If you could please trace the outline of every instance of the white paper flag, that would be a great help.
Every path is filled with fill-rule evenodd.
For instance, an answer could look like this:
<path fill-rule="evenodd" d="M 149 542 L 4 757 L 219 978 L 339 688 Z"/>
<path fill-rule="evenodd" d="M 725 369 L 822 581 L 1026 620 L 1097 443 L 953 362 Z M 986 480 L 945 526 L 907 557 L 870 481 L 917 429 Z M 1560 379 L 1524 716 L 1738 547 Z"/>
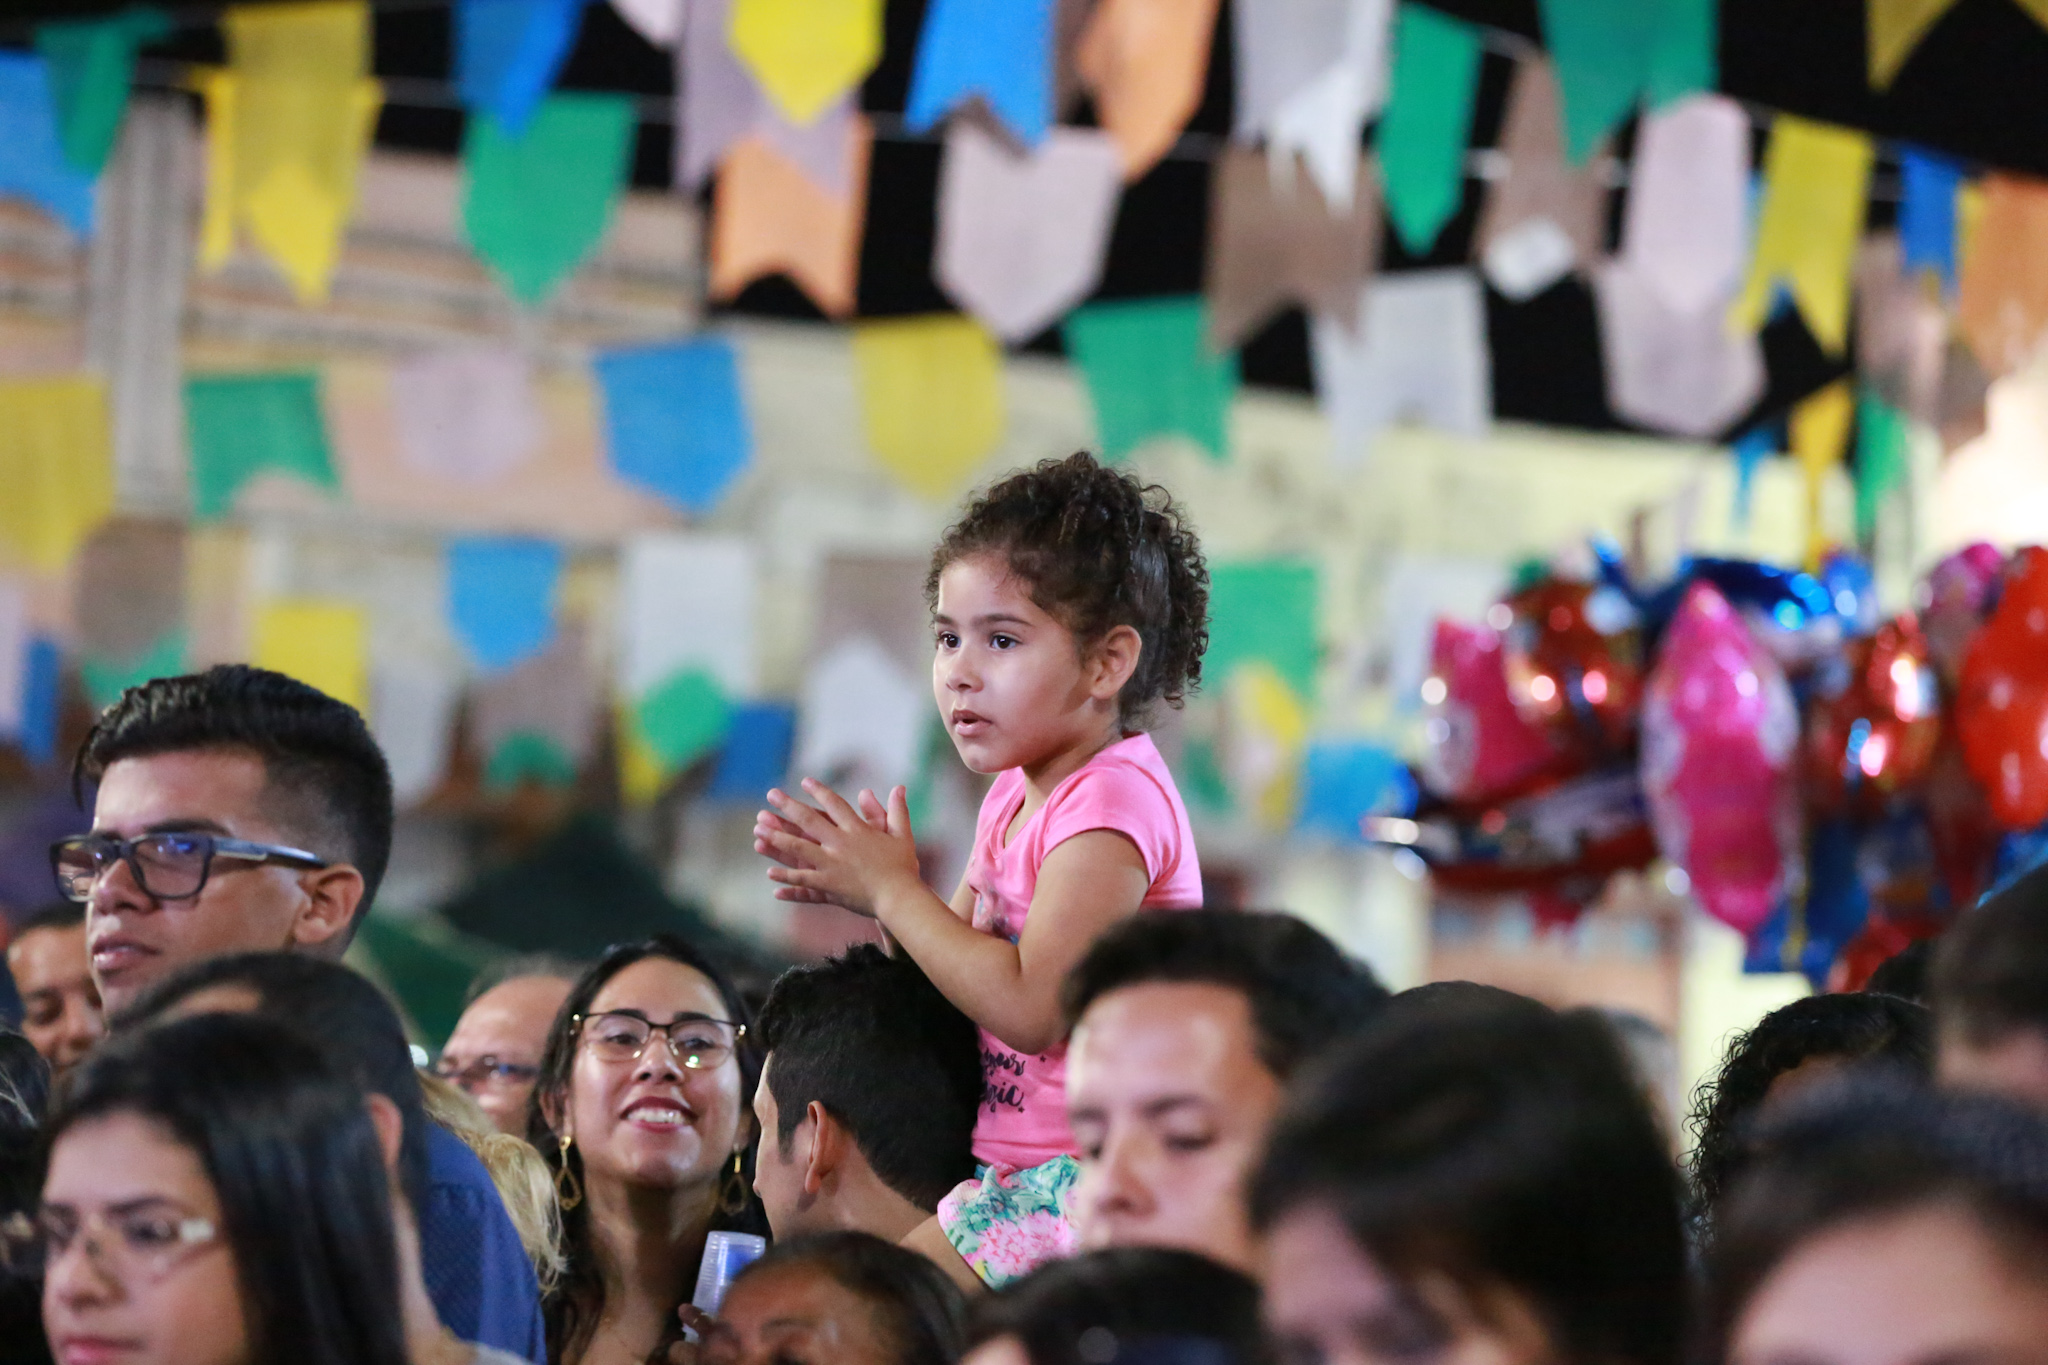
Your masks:
<path fill-rule="evenodd" d="M 954 119 L 949 126 L 939 180 L 935 276 L 948 295 L 1005 342 L 1028 340 L 1088 297 L 1099 282 L 1122 187 L 1122 162 L 1115 142 L 1102 131 L 1056 128 L 1034 154 L 1021 154 L 968 119 Z"/>
<path fill-rule="evenodd" d="M 611 0 L 612 6 L 628 24 L 650 43 L 658 47 L 671 48 L 677 44 L 683 33 L 685 0 Z"/>
<path fill-rule="evenodd" d="M 1698 438 L 1714 436 L 1749 410 L 1763 392 L 1766 374 L 1760 341 L 1754 333 L 1732 334 L 1727 327 L 1725 296 L 1687 313 L 1674 309 L 1652 280 L 1628 261 L 1616 260 L 1601 268 L 1595 280 L 1609 403 L 1617 415 L 1647 428 Z"/>
<path fill-rule="evenodd" d="M 1741 284 L 1746 263 L 1751 130 L 1748 115 L 1732 99 L 1703 93 L 1643 117 L 1635 144 L 1620 253 L 1638 277 L 1655 289 L 1669 307 L 1685 314 L 1727 304 Z"/>
<path fill-rule="evenodd" d="M 523 356 L 510 350 L 478 348 L 426 353 L 400 362 L 391 373 L 390 383 L 402 458 L 415 472 L 474 483 L 488 483 L 508 475 L 540 449 L 544 433 L 543 420 L 533 393 L 531 366 Z"/>
<path fill-rule="evenodd" d="M 694 191 L 702 186 L 736 143 L 757 133 L 803 170 L 807 177 L 836 197 L 845 198 L 851 189 L 849 121 L 855 112 L 856 91 L 831 104 L 808 125 L 796 126 L 781 114 L 727 44 L 732 0 L 683 0 L 683 32 L 675 58 L 678 134 L 675 140 L 675 177 L 678 188 Z"/>
<path fill-rule="evenodd" d="M 751 542 L 735 537 L 668 534 L 637 537 L 625 545 L 620 572 L 620 682 L 628 698 L 637 698 L 686 668 L 701 668 L 711 674 L 730 698 L 752 695 L 756 686 L 754 642 L 756 564 Z"/>
<path fill-rule="evenodd" d="M 1490 424 L 1492 397 L 1483 285 L 1469 269 L 1441 269 L 1380 276 L 1363 288 L 1358 332 L 1348 329 L 1341 320 L 1319 315 L 1311 321 L 1311 348 L 1318 399 L 1332 427 L 1335 455 L 1341 464 L 1362 459 L 1379 430 L 1407 418 L 1464 435 L 1483 436 Z"/>
<path fill-rule="evenodd" d="M 438 788 L 445 775 L 456 709 L 461 695 L 461 680 L 456 669 L 431 658 L 417 656 L 376 660 L 371 669 L 371 729 L 390 766 L 396 804 L 402 808 L 416 804 Z"/>
<path fill-rule="evenodd" d="M 0 736 L 19 736 L 25 719 L 25 692 L 29 635 L 28 597 L 23 584 L 0 579 Z"/>
<path fill-rule="evenodd" d="M 799 773 L 833 783 L 845 796 L 864 786 L 880 793 L 915 776 L 923 735 L 935 712 L 927 680 L 911 675 L 870 637 L 855 635 L 821 656 L 807 681 L 801 704 L 802 732 L 796 765 Z"/>
<path fill-rule="evenodd" d="M 1299 152 L 1331 205 L 1348 208 L 1354 196 L 1362 125 L 1384 103 L 1387 91 L 1387 43 L 1393 0 L 1263 0 L 1233 5 L 1237 78 L 1235 136 L 1247 142 L 1263 136 L 1274 153 Z"/>

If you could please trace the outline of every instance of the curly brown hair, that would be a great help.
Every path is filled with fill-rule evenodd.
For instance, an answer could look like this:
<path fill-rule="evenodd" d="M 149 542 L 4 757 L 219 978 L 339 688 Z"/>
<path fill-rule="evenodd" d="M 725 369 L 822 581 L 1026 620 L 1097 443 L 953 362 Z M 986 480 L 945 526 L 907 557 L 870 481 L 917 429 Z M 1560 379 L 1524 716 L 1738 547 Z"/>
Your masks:
<path fill-rule="evenodd" d="M 963 559 L 994 555 L 1027 584 L 1033 601 L 1071 630 L 1084 650 L 1122 624 L 1137 630 L 1142 646 L 1136 670 L 1119 695 L 1120 718 L 1127 727 L 1137 726 L 1155 701 L 1178 707 L 1200 683 L 1202 657 L 1208 645 L 1209 576 L 1196 534 L 1166 489 L 1103 465 L 1085 451 L 1007 477 L 974 500 L 935 547 L 925 587 L 927 607 L 936 612 L 940 578 L 947 567 Z"/>

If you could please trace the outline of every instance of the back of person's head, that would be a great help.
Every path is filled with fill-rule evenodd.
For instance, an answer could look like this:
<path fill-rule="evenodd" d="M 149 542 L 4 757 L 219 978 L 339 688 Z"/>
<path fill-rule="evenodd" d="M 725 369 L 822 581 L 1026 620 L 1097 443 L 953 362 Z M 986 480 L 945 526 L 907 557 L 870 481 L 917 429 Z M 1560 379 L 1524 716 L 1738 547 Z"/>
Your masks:
<path fill-rule="evenodd" d="M 1726 1183 L 1746 1158 L 1748 1126 L 1768 1098 L 1780 1098 L 1789 1084 L 1782 1079 L 1800 1071 L 1802 1080 L 1852 1063 L 1891 1066 L 1923 1077 L 1931 1071 L 1934 1051 L 1933 1019 L 1925 1007 L 1884 994 L 1854 993 L 1810 996 L 1784 1005 L 1730 1040 L 1721 1069 L 1696 1092 L 1688 1125 L 1695 1139 L 1691 1168 L 1691 1195 L 1697 1212 L 1710 1219 Z"/>
<path fill-rule="evenodd" d="M 1267 1359 L 1259 1319 L 1260 1294 L 1257 1283 L 1241 1273 L 1189 1251 L 1155 1247 L 1128 1247 L 1093 1251 L 1044 1266 L 996 1295 L 977 1301 L 970 1316 L 969 1344 L 976 1347 L 1006 1338 L 1016 1341 L 1031 1365 L 1096 1365 L 1100 1362 L 1161 1365 L 1254 1365 Z"/>
<path fill-rule="evenodd" d="M 2048 1124 L 2038 1115 L 1995 1097 L 1936 1093 L 1898 1077 L 1866 1074 L 1832 1078 L 1774 1108 L 1758 1125 L 1755 1156 L 1732 1182 L 1708 1254 L 1701 1360 L 1726 1359 L 1739 1326 L 1777 1270 L 1824 1239 L 1855 1230 L 1874 1232 L 1919 1213 L 1961 1213 L 2005 1269 L 2032 1290 L 2036 1327 L 2048 1298 Z M 1957 1265 L 1953 1247 L 1935 1244 L 1924 1235 L 1889 1239 L 1891 1255 L 1915 1262 L 1891 1273 L 1874 1269 L 1870 1253 L 1849 1258 L 1847 1276 L 1805 1273 L 1789 1298 L 1824 1342 L 1839 1335 L 1846 1320 L 1879 1321 L 1885 1313 L 1903 1313 L 1905 1322 L 1947 1319 L 1944 1329 L 1983 1330 L 1967 1322 L 1971 1310 L 1960 1302 L 2010 1299 L 2013 1282 L 2002 1277 L 1989 1294 L 1959 1294 L 1942 1276 Z M 1980 1359 L 1974 1352 L 1926 1354 L 1894 1339 L 1898 1359 Z M 1932 1303 L 1904 1302 L 1923 1285 Z M 1875 1272 L 1888 1287 L 1874 1292 L 1868 1278 Z M 1774 1330 L 1786 1331 L 1782 1310 Z M 1981 1358 L 2005 1358 L 1989 1349 Z"/>
<path fill-rule="evenodd" d="M 253 1361 L 289 1361 L 312 1365 L 387 1365 L 405 1358 L 389 1179 L 376 1130 L 358 1087 L 310 1038 L 261 1018 L 208 1015 L 175 1021 L 110 1041 L 70 1077 L 49 1117 L 48 1144 L 54 1150 L 68 1134 L 96 1121 L 130 1114 L 147 1120 L 195 1155 L 219 1198 L 225 1241 L 233 1249 Z"/>
<path fill-rule="evenodd" d="M 953 1365 L 964 1348 L 967 1307 L 964 1295 L 929 1258 L 867 1233 L 841 1230 L 776 1242 L 734 1279 L 726 1301 L 732 1305 L 734 1292 L 745 1298 L 743 1286 L 793 1272 L 815 1272 L 862 1301 L 877 1328 L 889 1365 Z"/>
<path fill-rule="evenodd" d="M 404 1188 L 417 1210 L 427 1182 L 427 1124 L 419 1078 L 401 1022 L 392 1005 L 373 983 L 340 963 L 291 953 L 243 953 L 192 963 L 153 985 L 116 1022 L 119 1033 L 157 1027 L 168 1016 L 218 1011 L 248 1013 L 273 1026 L 293 1027 L 314 1040 L 329 1054 L 332 1064 L 365 1092 L 383 1095 L 396 1105 L 405 1121 L 400 1171 Z"/>
<path fill-rule="evenodd" d="M 1272 1236 L 1299 1215 L 1333 1218 L 1375 1272 L 1410 1287 L 1431 1281 L 1453 1285 L 1474 1305 L 1492 1302 L 1503 1289 L 1521 1299 L 1549 1335 L 1551 1358 L 1656 1365 L 1676 1359 L 1681 1339 L 1684 1254 L 1675 1170 L 1644 1096 L 1607 1022 L 1590 1011 L 1557 1012 L 1507 992 L 1441 991 L 1419 998 L 1399 996 L 1377 1022 L 1310 1068 L 1298 1082 L 1251 1189 L 1253 1223 Z"/>
<path fill-rule="evenodd" d="M 79 751 L 74 767 L 74 786 L 80 793 L 118 761 L 193 750 L 226 749 L 254 752 L 264 762 L 269 809 L 305 850 L 333 862 L 350 864 L 362 874 L 364 887 L 354 922 L 358 924 L 371 905 L 388 864 L 394 819 L 394 798 L 389 766 L 360 713 L 347 704 L 283 674 L 240 664 L 215 666 L 201 673 L 157 679 L 129 689 L 101 714 Z M 346 947 L 347 933 L 333 947 Z"/>
<path fill-rule="evenodd" d="M 1938 940 L 1920 939 L 1911 943 L 1879 964 L 1871 973 L 1862 989 L 1867 993 L 1884 994 L 1922 1004 L 1929 1004 L 1932 966 Z"/>
<path fill-rule="evenodd" d="M 776 982 L 757 1020 L 780 1131 L 767 1137 L 785 1150 L 811 1102 L 820 1103 L 852 1136 L 875 1175 L 904 1199 L 930 1212 L 951 1188 L 975 1173 L 970 1144 L 983 1090 L 979 1046 L 975 1026 L 936 989 L 908 957 L 889 955 L 875 945 L 855 945 L 836 958 L 786 971 Z"/>
<path fill-rule="evenodd" d="M 49 1086 L 49 1065 L 23 1035 L 0 1027 L 0 1361 L 39 1365 L 50 1358 L 43 1342 L 40 1314 L 40 1284 L 31 1265 L 16 1266 L 6 1248 L 13 1237 L 28 1228 L 39 1201 L 41 1166 L 39 1155 L 40 1130 Z"/>
<path fill-rule="evenodd" d="M 1964 914 L 1943 934 L 1933 960 L 1930 1001 L 1944 1034 L 1953 1034 L 1973 1045 L 1986 1046 L 2023 1031 L 2048 1039 L 2048 864 L 2023 875 Z"/>
<path fill-rule="evenodd" d="M 1061 1001 L 1070 1029 L 1095 1001 L 1117 990 L 1150 983 L 1213 984 L 1241 993 L 1249 1009 L 1260 1058 L 1274 1075 L 1285 1081 L 1304 1060 L 1332 1039 L 1368 1021 L 1389 996 L 1366 965 L 1348 957 L 1326 936 L 1296 917 L 1282 913 L 1192 909 L 1169 915 L 1138 915 L 1121 922 L 1099 938 L 1064 981 Z"/>

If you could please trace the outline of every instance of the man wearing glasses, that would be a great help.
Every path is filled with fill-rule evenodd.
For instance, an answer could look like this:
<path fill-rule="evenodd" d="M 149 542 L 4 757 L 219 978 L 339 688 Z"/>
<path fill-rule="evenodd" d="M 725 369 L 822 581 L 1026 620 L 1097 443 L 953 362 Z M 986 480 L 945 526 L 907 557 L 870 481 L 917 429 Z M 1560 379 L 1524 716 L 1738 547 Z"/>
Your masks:
<path fill-rule="evenodd" d="M 527 1130 L 527 1109 L 550 1027 L 579 974 L 574 965 L 544 957 L 529 957 L 509 962 L 471 986 L 472 997 L 443 1048 L 434 1071 L 469 1094 L 501 1131 L 524 1138 Z"/>

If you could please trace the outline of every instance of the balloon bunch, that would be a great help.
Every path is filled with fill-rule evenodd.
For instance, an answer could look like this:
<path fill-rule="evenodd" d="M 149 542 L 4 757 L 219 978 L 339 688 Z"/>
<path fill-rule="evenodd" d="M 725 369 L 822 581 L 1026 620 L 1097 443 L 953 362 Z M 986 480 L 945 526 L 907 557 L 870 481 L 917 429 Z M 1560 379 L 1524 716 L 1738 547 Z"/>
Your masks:
<path fill-rule="evenodd" d="M 1524 584 L 1489 611 L 1485 625 L 1439 622 L 1427 683 L 1423 804 L 1395 833 L 1429 861 L 1440 885 L 1456 891 L 1522 893 L 1544 920 L 1570 918 L 1618 871 L 1664 858 L 1684 871 L 1701 906 L 1749 937 L 1751 966 L 1853 985 L 1891 951 L 1937 931 L 2009 865 L 2048 848 L 2048 549 L 2029 548 L 2010 557 L 1979 543 L 1942 560 L 1919 586 L 1918 610 L 1881 620 L 1870 570 L 1851 555 L 1832 555 L 1815 574 L 1726 559 L 1697 558 L 1655 591 L 1639 590 L 1610 549 L 1595 545 L 1595 581 L 1546 576 Z"/>

